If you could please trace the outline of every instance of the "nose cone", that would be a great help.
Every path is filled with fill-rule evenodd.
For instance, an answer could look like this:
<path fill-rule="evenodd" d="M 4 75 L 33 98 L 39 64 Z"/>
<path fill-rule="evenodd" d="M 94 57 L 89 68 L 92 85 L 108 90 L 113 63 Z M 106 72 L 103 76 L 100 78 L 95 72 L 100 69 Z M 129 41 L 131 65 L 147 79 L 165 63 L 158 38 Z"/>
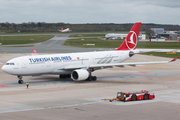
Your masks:
<path fill-rule="evenodd" d="M 6 72 L 6 66 L 4 64 L 1 69 L 2 69 L 2 71 Z"/>
<path fill-rule="evenodd" d="M 11 70 L 7 67 L 9 66 L 4 65 L 1 69 L 3 69 L 1 70 L 7 73 L 11 74 Z"/>

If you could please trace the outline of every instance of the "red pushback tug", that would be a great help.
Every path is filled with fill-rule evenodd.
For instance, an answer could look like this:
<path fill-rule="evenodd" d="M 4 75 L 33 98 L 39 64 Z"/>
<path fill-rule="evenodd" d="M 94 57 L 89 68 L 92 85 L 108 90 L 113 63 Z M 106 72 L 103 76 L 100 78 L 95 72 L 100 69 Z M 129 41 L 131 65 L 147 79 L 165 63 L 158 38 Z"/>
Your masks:
<path fill-rule="evenodd" d="M 125 100 L 126 99 L 125 101 L 129 101 L 142 100 L 154 99 L 155 97 L 155 95 L 154 94 L 150 94 L 148 91 L 144 90 L 140 91 L 142 92 L 129 93 L 131 92 L 127 93 L 123 92 L 117 92 L 117 97 L 112 99 L 103 99 L 105 100 L 109 100 L 111 102 L 115 100 L 124 101 L 124 96 L 125 94 L 126 96 Z"/>

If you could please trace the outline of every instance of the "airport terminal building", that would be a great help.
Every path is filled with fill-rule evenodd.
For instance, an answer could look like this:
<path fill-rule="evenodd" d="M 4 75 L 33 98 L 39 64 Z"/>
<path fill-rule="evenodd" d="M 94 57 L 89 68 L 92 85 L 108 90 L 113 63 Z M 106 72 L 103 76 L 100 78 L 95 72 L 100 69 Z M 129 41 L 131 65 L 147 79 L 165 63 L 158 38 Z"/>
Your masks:
<path fill-rule="evenodd" d="M 180 31 L 165 31 L 164 28 L 150 28 L 151 32 L 151 39 L 160 40 L 164 39 L 163 40 L 163 41 L 168 40 L 180 40 Z M 108 32 L 105 36 L 105 39 L 113 40 L 114 39 L 125 39 L 127 35 L 127 34 L 110 33 L 109 33 Z M 138 39 L 139 40 L 149 40 L 149 37 L 146 36 L 146 34 L 139 34 Z"/>
<path fill-rule="evenodd" d="M 164 28 L 151 28 L 151 31 L 153 31 L 156 38 L 158 38 L 168 40 L 177 40 L 178 34 L 178 32 L 176 31 L 165 31 Z"/>

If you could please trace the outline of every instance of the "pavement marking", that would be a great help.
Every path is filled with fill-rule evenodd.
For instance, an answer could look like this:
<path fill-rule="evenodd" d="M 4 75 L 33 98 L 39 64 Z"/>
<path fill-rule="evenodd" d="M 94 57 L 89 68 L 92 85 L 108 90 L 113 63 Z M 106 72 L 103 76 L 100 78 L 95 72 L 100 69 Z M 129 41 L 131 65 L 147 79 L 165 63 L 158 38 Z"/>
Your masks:
<path fill-rule="evenodd" d="M 41 45 L 40 44 L 42 43 L 38 43 L 33 46 Z"/>
<path fill-rule="evenodd" d="M 5 115 L 13 118 L 14 118 L 26 120 L 33 120 L 35 119 L 21 117 L 19 116 L 7 114 Z"/>
<path fill-rule="evenodd" d="M 129 76 L 129 78 L 136 78 L 133 76 Z"/>
<path fill-rule="evenodd" d="M 128 76 L 128 78 L 136 78 L 133 76 Z M 123 78 L 122 79 L 126 77 L 119 76 L 121 77 L 117 77 L 119 78 Z"/>
<path fill-rule="evenodd" d="M 147 73 L 149 72 L 142 71 L 137 72 L 140 73 Z"/>
<path fill-rule="evenodd" d="M 0 87 L 10 87 L 8 86 L 4 85 L 0 85 Z"/>
<path fill-rule="evenodd" d="M 57 82 L 47 82 L 50 83 L 54 84 L 61 83 L 67 83 L 64 81 L 59 81 Z"/>
<path fill-rule="evenodd" d="M 55 42 L 50 42 L 52 43 L 47 46 L 49 46 L 56 42 L 58 40 L 53 41 Z"/>
<path fill-rule="evenodd" d="M 73 107 L 81 105 L 87 105 L 99 103 L 102 103 L 102 101 L 97 101 L 99 102 L 91 102 L 79 104 L 67 105 L 63 106 L 49 107 L 36 108 L 32 109 L 27 109 L 21 110 L 23 109 L 19 110 L 15 110 L 7 111 L 0 112 L 0 115 L 2 113 L 6 113 L 19 112 L 23 112 L 27 111 L 38 110 L 51 109 L 62 108 Z"/>
<path fill-rule="evenodd" d="M 119 76 L 121 77 L 118 78 L 125 78 L 123 77 Z"/>

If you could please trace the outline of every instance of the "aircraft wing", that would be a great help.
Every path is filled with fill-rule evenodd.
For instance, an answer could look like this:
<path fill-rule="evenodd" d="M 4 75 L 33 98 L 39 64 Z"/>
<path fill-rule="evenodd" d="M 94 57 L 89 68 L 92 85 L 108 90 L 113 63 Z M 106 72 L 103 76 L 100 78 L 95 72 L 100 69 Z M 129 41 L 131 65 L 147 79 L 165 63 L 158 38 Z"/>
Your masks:
<path fill-rule="evenodd" d="M 62 68 L 59 69 L 66 69 L 64 70 L 73 69 L 77 69 L 86 68 L 84 69 L 88 68 L 86 69 L 91 68 L 103 68 L 101 69 L 106 68 L 114 66 L 123 67 L 126 65 L 133 66 L 145 64 L 154 64 L 169 63 L 175 61 L 179 58 L 179 56 L 169 61 L 160 61 L 146 62 L 138 62 L 124 63 L 119 63 L 105 64 L 93 64 L 95 65 L 91 64 L 93 65 L 88 65 L 74 66 L 65 66 Z"/>
<path fill-rule="evenodd" d="M 165 63 L 169 63 L 175 61 L 179 58 L 179 56 L 169 61 L 160 61 L 146 62 L 137 62 L 125 63 L 121 63 L 107 64 L 103 64 L 91 65 L 89 66 L 90 68 L 93 67 L 91 68 L 96 67 L 104 67 L 117 66 L 121 66 L 119 67 L 127 65 L 132 66 L 146 64 L 152 64 Z"/>
<path fill-rule="evenodd" d="M 153 52 L 180 52 L 180 49 L 136 49 L 136 53 L 140 53 Z"/>

